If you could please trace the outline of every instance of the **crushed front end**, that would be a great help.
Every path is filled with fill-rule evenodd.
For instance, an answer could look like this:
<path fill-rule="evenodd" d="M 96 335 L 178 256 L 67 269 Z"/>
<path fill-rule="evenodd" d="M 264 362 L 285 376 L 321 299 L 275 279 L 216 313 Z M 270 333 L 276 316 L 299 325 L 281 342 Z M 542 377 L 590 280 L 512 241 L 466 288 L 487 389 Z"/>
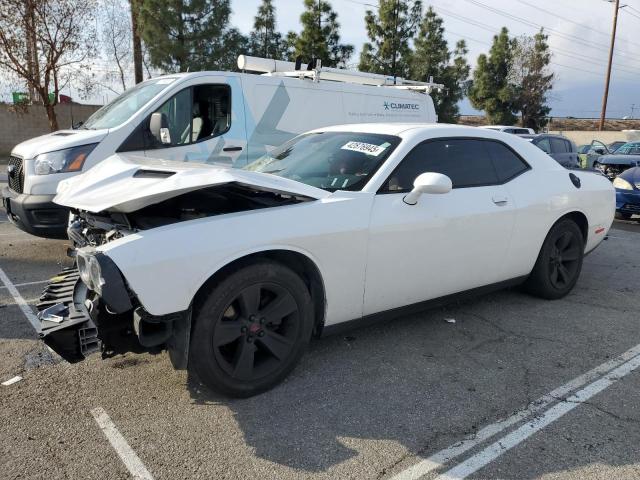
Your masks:
<path fill-rule="evenodd" d="M 53 350 L 68 362 L 77 362 L 96 352 L 100 352 L 104 358 L 127 352 L 159 351 L 163 348 L 168 348 L 172 362 L 176 368 L 186 368 L 187 349 L 190 329 L 188 311 L 162 316 L 154 316 L 147 313 L 127 284 L 120 270 L 108 256 L 96 250 L 95 245 L 107 242 L 109 238 L 118 238 L 129 233 L 109 225 L 107 231 L 96 228 L 94 215 L 77 214 L 70 224 L 69 235 L 79 247 L 71 252 L 75 259 L 75 266 L 64 270 L 50 280 L 37 305 L 40 324 L 39 337 Z"/>

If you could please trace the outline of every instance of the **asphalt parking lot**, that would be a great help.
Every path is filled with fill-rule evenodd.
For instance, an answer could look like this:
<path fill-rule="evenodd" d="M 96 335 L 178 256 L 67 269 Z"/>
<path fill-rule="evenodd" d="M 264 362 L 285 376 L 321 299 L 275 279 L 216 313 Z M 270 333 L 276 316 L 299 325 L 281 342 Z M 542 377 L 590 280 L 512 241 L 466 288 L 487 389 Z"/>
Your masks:
<path fill-rule="evenodd" d="M 102 360 L 96 355 L 73 366 L 57 359 L 36 338 L 29 313 L 46 281 L 70 261 L 65 257 L 65 242 L 40 239 L 24 234 L 11 225 L 0 210 L 0 383 L 20 375 L 21 381 L 0 387 L 0 478 L 93 479 L 259 478 L 264 479 L 330 478 L 543 478 L 547 479 L 640 478 L 640 280 L 640 225 L 634 222 L 616 223 L 608 241 L 586 259 L 578 287 L 565 300 L 543 302 L 512 289 L 384 324 L 314 341 L 303 361 L 283 385 L 252 399 L 232 400 L 210 393 L 184 372 L 172 371 L 167 355 L 133 354 Z"/>

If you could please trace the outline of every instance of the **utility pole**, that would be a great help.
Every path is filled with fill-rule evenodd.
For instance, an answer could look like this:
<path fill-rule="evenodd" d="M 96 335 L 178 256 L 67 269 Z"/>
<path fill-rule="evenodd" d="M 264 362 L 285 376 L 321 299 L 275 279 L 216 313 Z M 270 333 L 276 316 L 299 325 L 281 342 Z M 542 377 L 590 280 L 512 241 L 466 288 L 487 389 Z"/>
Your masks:
<path fill-rule="evenodd" d="M 601 132 L 604 128 L 605 121 L 607 104 L 609 89 L 611 73 L 613 56 L 615 43 L 617 24 L 618 12 L 620 8 L 620 0 L 614 0 L 615 6 L 613 22 L 613 26 L 610 47 L 607 71 L 602 106 L 599 128 Z"/>

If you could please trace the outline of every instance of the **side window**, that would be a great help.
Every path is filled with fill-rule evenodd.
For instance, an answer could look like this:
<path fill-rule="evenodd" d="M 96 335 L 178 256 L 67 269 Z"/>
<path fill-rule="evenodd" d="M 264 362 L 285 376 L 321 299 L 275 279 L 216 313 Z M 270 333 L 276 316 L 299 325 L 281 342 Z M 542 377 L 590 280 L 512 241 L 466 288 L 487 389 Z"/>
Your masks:
<path fill-rule="evenodd" d="M 230 90 L 228 86 L 218 85 L 201 85 L 194 87 L 193 100 L 193 128 L 191 137 L 191 141 L 194 142 L 220 135 L 228 131 L 231 125 L 230 94 Z"/>
<path fill-rule="evenodd" d="M 551 144 L 553 153 L 567 153 L 568 151 L 566 143 L 563 139 L 555 138 L 551 138 Z"/>
<path fill-rule="evenodd" d="M 176 94 L 168 100 L 156 111 L 165 114 L 168 122 L 171 139 L 171 145 L 163 145 L 151 137 L 147 149 L 171 147 L 185 145 L 218 136 L 228 131 L 231 125 L 230 87 L 226 85 L 213 85 L 207 84 L 184 89 Z"/>
<path fill-rule="evenodd" d="M 380 191 L 392 193 L 399 192 L 407 192 L 412 189 L 415 178 L 423 172 L 433 172 L 445 174 L 451 178 L 454 188 L 478 186 L 498 183 L 498 179 L 495 169 L 486 149 L 483 141 L 468 139 L 452 139 L 446 140 L 427 141 L 417 146 L 405 157 L 383 185 Z"/>
<path fill-rule="evenodd" d="M 504 129 L 506 130 L 502 130 L 506 133 L 514 134 L 515 132 L 515 130 L 513 129 Z"/>
<path fill-rule="evenodd" d="M 494 164 L 498 177 L 499 182 L 503 183 L 515 177 L 530 168 L 523 160 L 504 144 L 493 141 L 486 141 L 484 144 Z"/>
<path fill-rule="evenodd" d="M 190 142 L 191 126 L 191 89 L 185 89 L 176 94 L 164 103 L 157 111 L 164 114 L 167 118 L 171 141 L 171 146 L 183 145 Z"/>
<path fill-rule="evenodd" d="M 551 145 L 549 139 L 550 138 L 543 138 L 536 143 L 536 146 L 548 154 L 552 154 Z"/>

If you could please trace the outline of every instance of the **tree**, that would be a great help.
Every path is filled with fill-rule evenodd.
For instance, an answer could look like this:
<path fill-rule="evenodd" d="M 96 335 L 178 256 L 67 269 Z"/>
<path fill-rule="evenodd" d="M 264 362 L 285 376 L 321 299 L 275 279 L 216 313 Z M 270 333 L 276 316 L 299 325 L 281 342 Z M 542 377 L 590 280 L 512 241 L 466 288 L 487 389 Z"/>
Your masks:
<path fill-rule="evenodd" d="M 326 0 L 304 0 L 305 9 L 301 15 L 302 32 L 296 36 L 288 35 L 289 40 L 295 40 L 295 50 L 294 57 L 300 55 L 307 62 L 314 58 L 320 58 L 323 66 L 332 67 L 344 67 L 353 53 L 354 46 L 346 44 L 341 44 L 339 31 L 340 25 L 337 19 L 337 14 Z"/>
<path fill-rule="evenodd" d="M 253 55 L 267 58 L 282 59 L 286 46 L 281 34 L 277 31 L 275 7 L 272 0 L 263 0 L 254 19 L 253 33 L 251 33 L 248 41 L 250 54 Z"/>
<path fill-rule="evenodd" d="M 59 129 L 55 110 L 60 92 L 69 81 L 73 73 L 72 68 L 95 55 L 96 30 L 92 27 L 94 23 L 95 2 L 91 0 L 0 0 L 0 69 L 10 72 L 20 77 L 34 94 L 31 100 L 36 102 L 36 95 L 46 110 L 51 131 Z"/>
<path fill-rule="evenodd" d="M 477 65 L 473 73 L 473 83 L 469 90 L 469 98 L 474 108 L 485 111 L 488 121 L 493 124 L 499 124 L 512 125 L 517 120 L 513 112 L 516 108 L 515 101 L 516 93 L 513 85 L 510 81 L 514 57 L 515 41 L 509 38 L 507 27 L 503 27 L 499 35 L 494 36 L 493 43 L 488 56 L 481 54 L 478 58 Z"/>
<path fill-rule="evenodd" d="M 364 44 L 360 57 L 359 70 L 403 77 L 408 76 L 411 53 L 409 42 L 413 37 L 419 25 L 422 15 L 422 3 L 418 0 L 379 0 L 377 15 L 368 9 L 366 13 L 365 20 L 367 35 L 370 41 Z"/>
<path fill-rule="evenodd" d="M 516 93 L 515 109 L 521 114 L 522 126 L 532 128 L 537 131 L 542 129 L 546 125 L 550 108 L 547 104 L 547 95 L 553 86 L 554 75 L 548 71 L 551 55 L 547 41 L 548 37 L 542 29 L 534 36 L 523 36 L 515 40 L 514 58 L 510 80 L 515 87 Z"/>
<path fill-rule="evenodd" d="M 146 45 L 151 65 L 169 72 L 178 72 L 208 70 L 235 70 L 237 56 L 246 46 L 246 40 L 237 29 L 229 28 L 229 17 L 231 12 L 229 0 L 135 0 L 140 2 L 139 16 L 142 38 Z"/>
<path fill-rule="evenodd" d="M 128 11 L 130 3 L 119 0 L 104 0 L 102 7 L 104 16 L 103 21 L 102 41 L 105 55 L 109 62 L 114 64 L 117 69 L 117 81 L 121 84 L 123 92 L 127 87 L 127 74 L 132 58 L 132 31 L 131 18 Z M 109 81 L 113 80 L 113 75 L 108 73 L 107 80 Z"/>
<path fill-rule="evenodd" d="M 451 52 L 444 37 L 443 20 L 435 12 L 432 7 L 429 7 L 420 25 L 418 35 L 414 41 L 414 51 L 410 60 L 410 78 L 414 80 L 427 81 L 432 76 L 435 82 L 445 84 L 445 89 L 441 92 L 432 92 L 432 95 L 439 121 L 446 123 L 456 123 L 459 117 L 458 102 L 464 97 L 467 80 L 471 71 L 466 59 L 468 51 L 463 40 L 457 42 L 455 50 Z"/>
<path fill-rule="evenodd" d="M 143 60 L 144 56 L 143 51 L 141 35 L 140 8 L 141 0 L 129 0 L 130 7 L 131 27 L 132 46 L 134 70 L 134 82 L 137 84 L 143 81 Z"/>

